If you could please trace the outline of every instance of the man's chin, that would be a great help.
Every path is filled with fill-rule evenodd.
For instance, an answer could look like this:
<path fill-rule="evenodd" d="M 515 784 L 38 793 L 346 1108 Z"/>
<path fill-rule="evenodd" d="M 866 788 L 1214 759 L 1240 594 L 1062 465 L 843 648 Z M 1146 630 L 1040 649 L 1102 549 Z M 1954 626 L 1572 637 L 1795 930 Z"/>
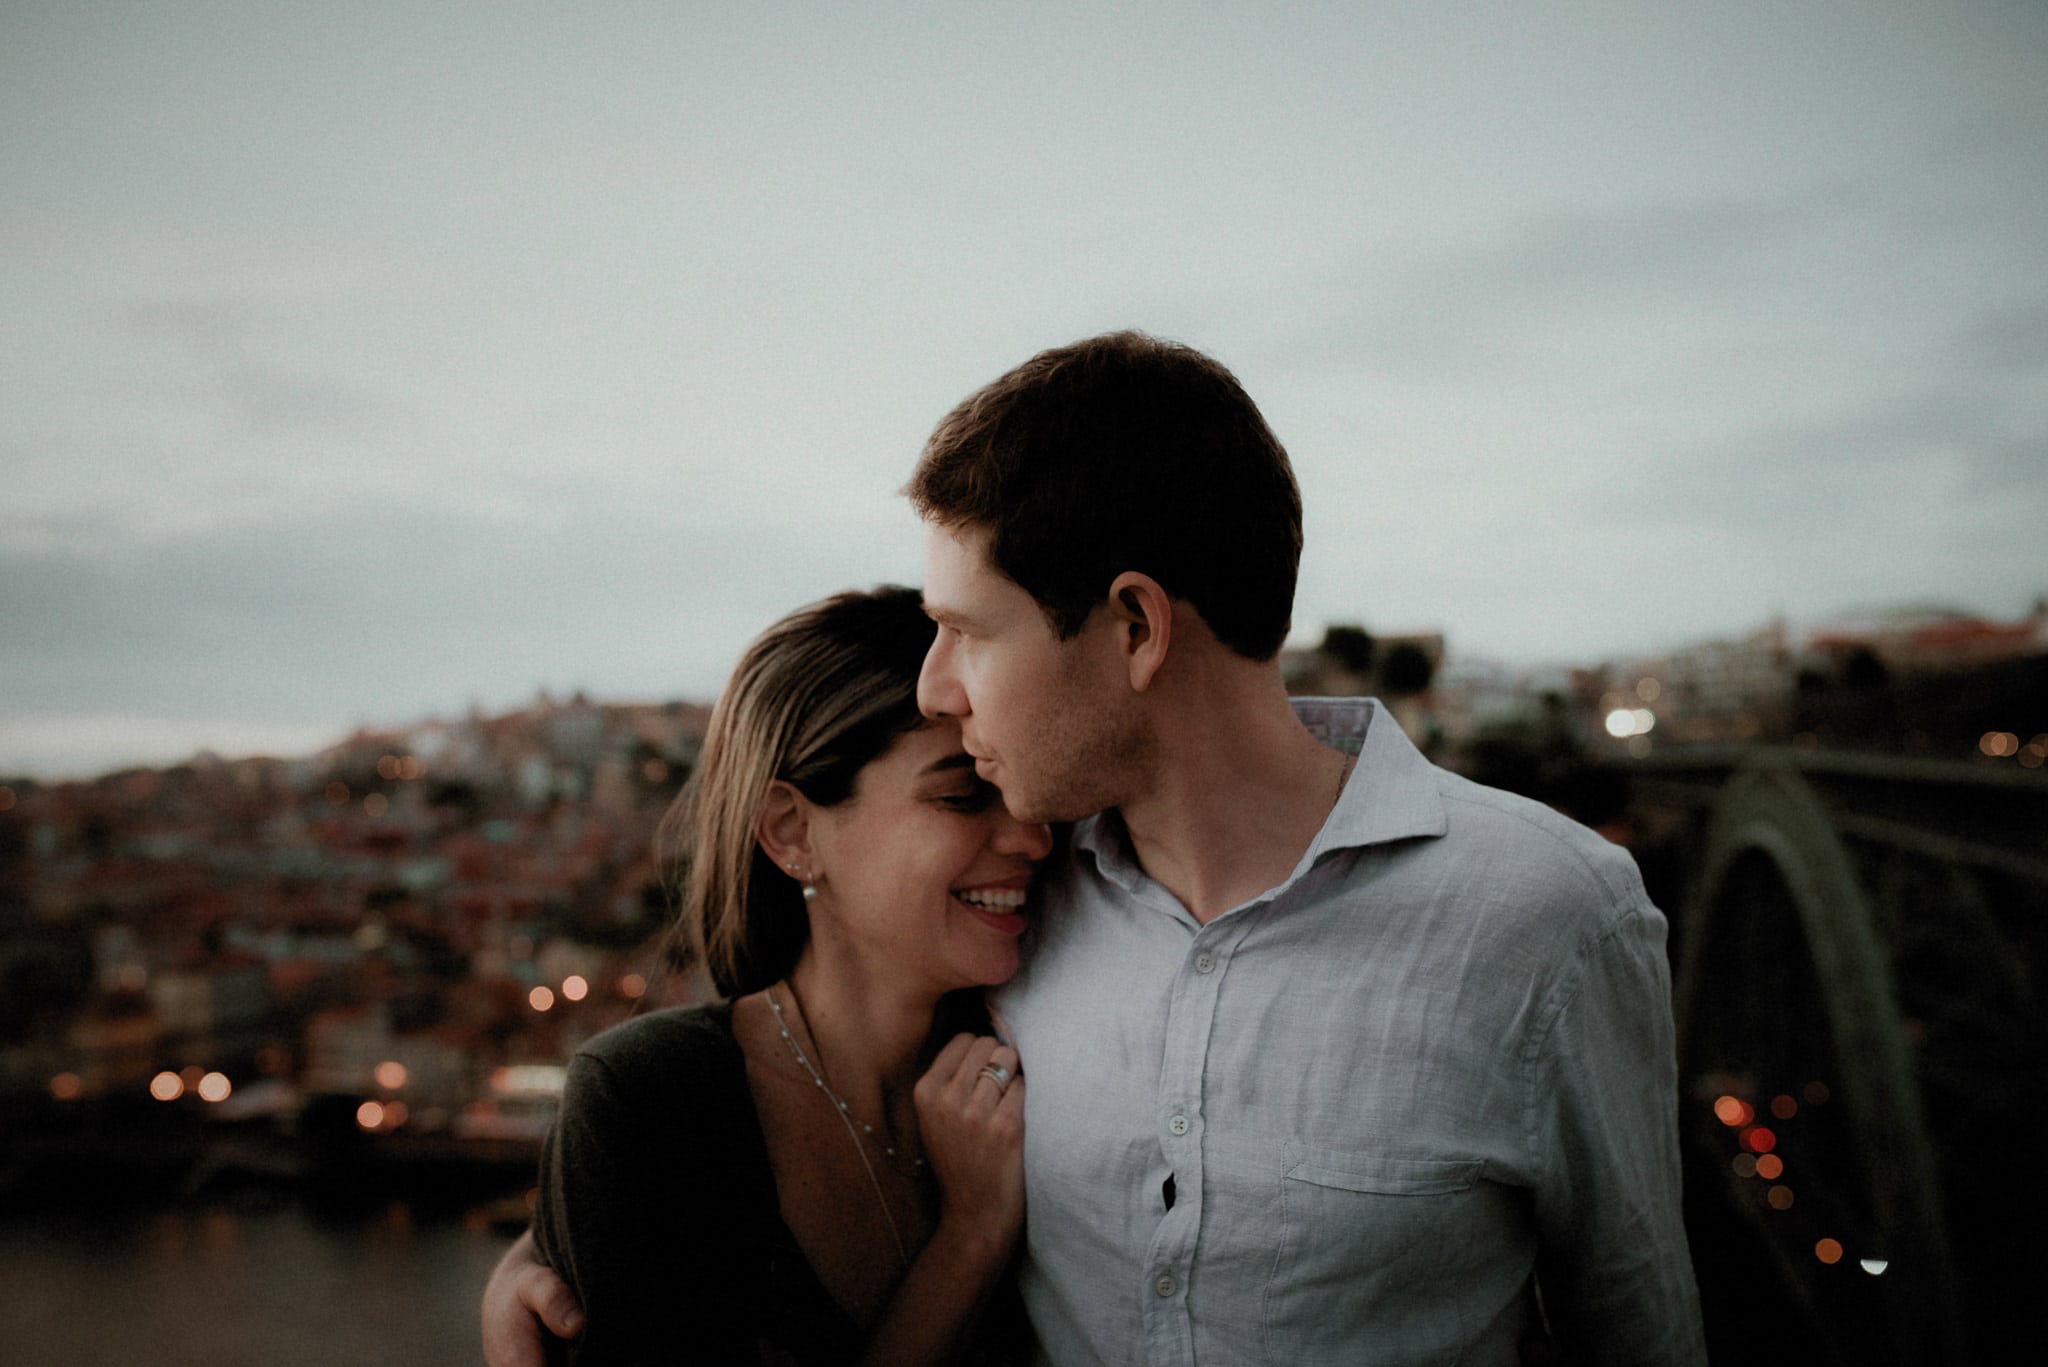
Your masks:
<path fill-rule="evenodd" d="M 1060 794 L 1030 791 L 1015 771 L 1001 767 L 995 760 L 977 758 L 974 763 L 977 775 L 1000 791 L 1006 809 L 1013 818 L 1021 822 L 1047 824 L 1070 824 L 1097 814 L 1106 804 L 1089 805 L 1084 801 Z"/>
<path fill-rule="evenodd" d="M 1002 791 L 1005 806 L 1013 818 L 1021 822 L 1037 824 L 1070 824 L 1096 814 L 1101 808 L 1093 807 L 1079 809 L 1072 803 L 1054 800 L 1017 789 L 1014 794 L 997 782 L 997 787 Z"/>

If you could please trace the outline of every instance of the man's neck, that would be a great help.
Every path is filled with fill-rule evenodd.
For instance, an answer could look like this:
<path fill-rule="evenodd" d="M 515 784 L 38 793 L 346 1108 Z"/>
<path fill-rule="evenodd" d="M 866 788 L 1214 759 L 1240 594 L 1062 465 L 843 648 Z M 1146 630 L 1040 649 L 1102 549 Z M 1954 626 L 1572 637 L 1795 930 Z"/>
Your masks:
<path fill-rule="evenodd" d="M 1206 923 L 1288 878 L 1334 808 L 1350 766 L 1349 758 L 1319 743 L 1297 720 L 1275 673 L 1268 679 L 1251 680 L 1177 712 L 1170 734 L 1158 736 L 1158 760 L 1144 795 L 1121 804 L 1120 812 L 1135 853 L 1146 873 L 1175 895 L 1199 923 Z"/>

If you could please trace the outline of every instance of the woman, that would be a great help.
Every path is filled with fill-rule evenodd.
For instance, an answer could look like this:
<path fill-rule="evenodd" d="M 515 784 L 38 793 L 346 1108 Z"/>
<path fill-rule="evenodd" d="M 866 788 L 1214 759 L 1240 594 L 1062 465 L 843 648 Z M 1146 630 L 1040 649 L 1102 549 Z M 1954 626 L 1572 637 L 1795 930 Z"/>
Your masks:
<path fill-rule="evenodd" d="M 962 749 L 956 722 L 926 723 L 915 706 L 916 677 L 933 633 L 913 589 L 839 595 L 781 620 L 748 648 L 714 711 L 698 771 L 670 818 L 687 856 L 684 923 L 726 1003 L 641 1016 L 595 1039 L 578 1052 L 544 1164 L 535 1243 L 583 1301 L 587 1324 L 572 1353 L 576 1362 L 938 1362 L 975 1355 L 977 1329 L 1022 1225 L 1022 1081 L 1015 1052 L 991 1033 L 977 991 L 1015 973 L 1026 890 L 1051 841 L 1046 827 L 1013 821 Z"/>

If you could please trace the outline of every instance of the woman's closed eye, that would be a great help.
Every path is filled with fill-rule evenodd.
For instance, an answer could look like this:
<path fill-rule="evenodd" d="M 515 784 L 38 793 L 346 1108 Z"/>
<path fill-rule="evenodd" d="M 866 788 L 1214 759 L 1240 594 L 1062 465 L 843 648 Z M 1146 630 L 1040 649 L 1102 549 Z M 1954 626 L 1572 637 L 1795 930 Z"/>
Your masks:
<path fill-rule="evenodd" d="M 1000 791 L 992 784 L 977 778 L 972 780 L 957 791 L 940 795 L 938 800 L 950 810 L 966 814 L 978 814 L 989 810 L 1001 800 Z"/>

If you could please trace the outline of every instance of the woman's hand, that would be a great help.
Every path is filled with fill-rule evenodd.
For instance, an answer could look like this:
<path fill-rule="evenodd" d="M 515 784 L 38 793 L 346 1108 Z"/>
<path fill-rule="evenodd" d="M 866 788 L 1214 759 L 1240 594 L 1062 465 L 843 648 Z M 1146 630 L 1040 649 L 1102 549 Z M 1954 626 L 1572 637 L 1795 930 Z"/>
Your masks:
<path fill-rule="evenodd" d="M 1006 1261 L 1023 1223 L 1024 1207 L 1022 1156 L 1024 1089 L 1016 1049 L 991 1037 L 961 1034 L 944 1045 L 913 1092 L 927 1162 L 940 1185 L 940 1221 L 933 1241 L 956 1242 L 960 1252 Z"/>
<path fill-rule="evenodd" d="M 927 1161 L 939 1184 L 941 1201 L 938 1225 L 900 1284 L 860 1361 L 873 1366 L 960 1362 L 988 1299 L 1004 1273 L 1024 1220 L 1022 1153 L 1024 1086 L 1015 1049 L 990 1037 L 961 1034 L 944 1045 L 913 1091 Z"/>

